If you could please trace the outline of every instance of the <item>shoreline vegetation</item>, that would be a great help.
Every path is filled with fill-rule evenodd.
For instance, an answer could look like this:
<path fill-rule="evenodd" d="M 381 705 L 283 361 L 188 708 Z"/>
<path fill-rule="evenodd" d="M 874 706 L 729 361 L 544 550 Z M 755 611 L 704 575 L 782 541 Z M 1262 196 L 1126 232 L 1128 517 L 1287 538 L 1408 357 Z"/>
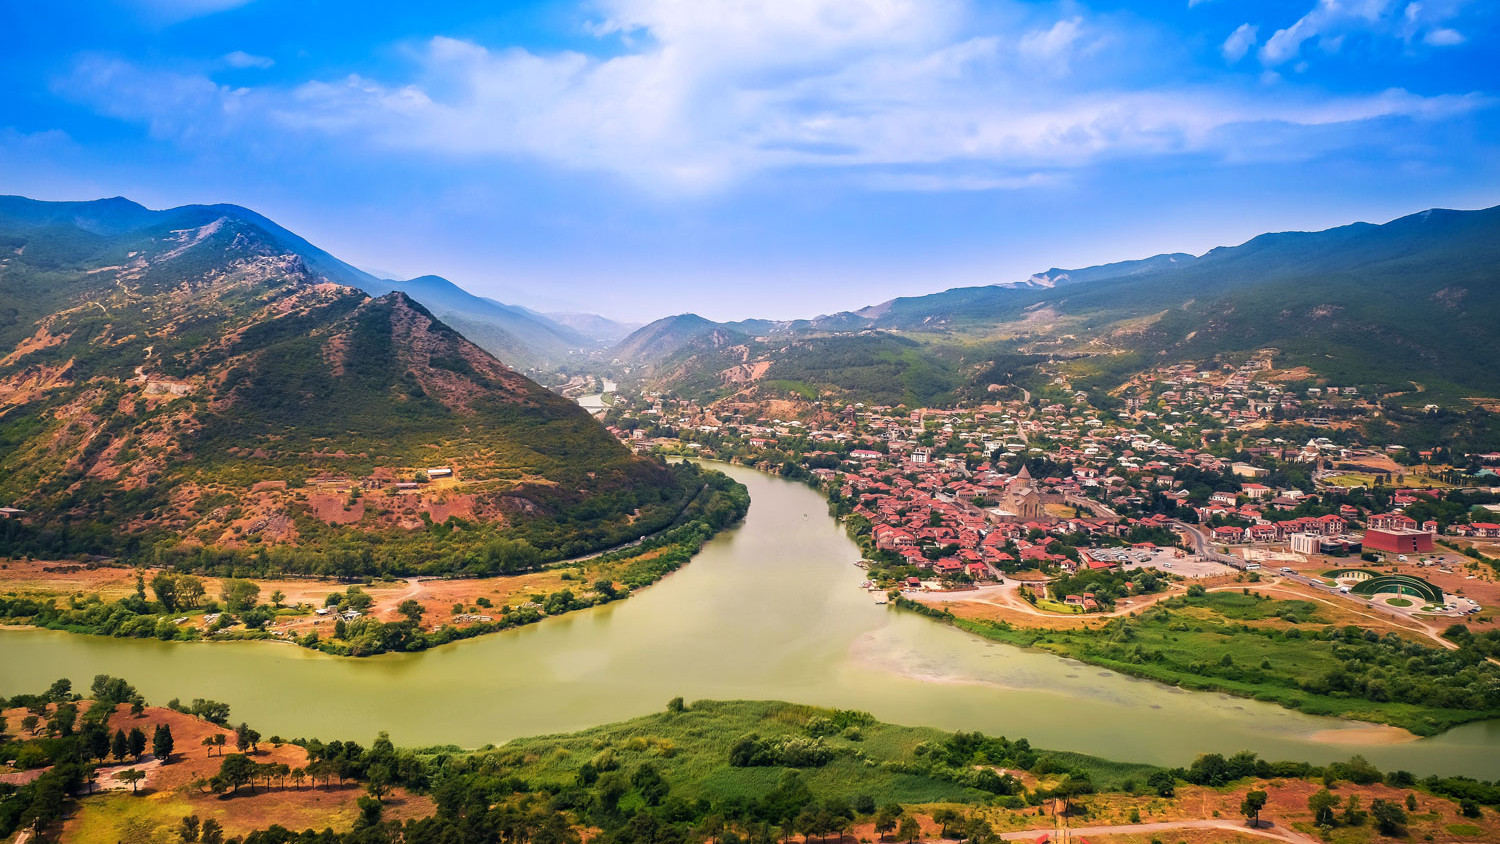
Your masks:
<path fill-rule="evenodd" d="M 530 624 L 549 617 L 624 599 L 688 563 L 709 539 L 742 522 L 750 504 L 747 489 L 723 474 L 689 465 L 675 469 L 698 490 L 685 504 L 671 525 L 621 547 L 569 561 L 546 560 L 519 542 L 492 541 L 482 552 L 505 559 L 500 563 L 507 576 L 561 569 L 561 580 L 578 583 L 547 594 L 537 594 L 518 604 L 495 607 L 483 596 L 468 610 L 462 627 L 447 621 L 427 630 L 420 603 L 405 600 L 397 609 L 398 620 L 383 622 L 367 614 L 371 599 L 357 583 L 344 582 L 342 595 L 336 587 L 322 610 L 334 622 L 331 630 L 281 638 L 264 629 L 278 619 L 311 615 L 316 609 L 307 604 L 286 608 L 273 592 L 270 603 L 260 603 L 260 586 L 247 578 L 258 574 L 257 569 L 220 571 L 179 561 L 174 567 L 137 571 L 135 595 L 107 602 L 96 594 L 65 597 L 11 593 L 0 595 L 0 624 L 127 638 L 155 638 L 167 641 L 205 641 L 262 640 L 285 641 L 333 655 L 360 657 L 390 652 L 412 652 Z M 201 574 L 224 575 L 219 599 L 204 594 Z"/>
<path fill-rule="evenodd" d="M 1141 830 L 1216 825 L 1227 831 L 1251 818 L 1309 835 L 1397 836 L 1428 840 L 1462 822 L 1478 837 L 1497 832 L 1500 785 L 1468 778 L 1381 771 L 1359 756 L 1323 765 L 1262 759 L 1252 752 L 1204 754 L 1176 769 L 1032 747 L 1026 739 L 882 723 L 866 712 L 769 701 L 669 701 L 662 712 L 571 733 L 517 739 L 500 746 L 400 748 L 384 731 L 367 747 L 347 738 L 263 736 L 249 724 L 234 725 L 228 705 L 208 700 L 151 708 L 126 680 L 99 674 L 86 699 L 64 678 L 41 692 L 0 699 L 0 756 L 16 760 L 0 782 L 0 839 L 29 828 L 40 838 L 84 842 L 124 840 L 348 844 L 424 844 L 462 840 L 530 841 L 551 844 L 666 844 L 710 841 L 767 844 L 802 839 L 911 842 L 940 839 L 997 844 L 1005 834 L 1141 825 Z"/>

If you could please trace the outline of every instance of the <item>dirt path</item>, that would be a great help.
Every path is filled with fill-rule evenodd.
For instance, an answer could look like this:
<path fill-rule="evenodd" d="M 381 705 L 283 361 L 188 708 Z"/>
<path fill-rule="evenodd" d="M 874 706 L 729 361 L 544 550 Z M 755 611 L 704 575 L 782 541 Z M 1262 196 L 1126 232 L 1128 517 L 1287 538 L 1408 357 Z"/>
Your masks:
<path fill-rule="evenodd" d="M 417 577 L 408 577 L 406 581 L 409 589 L 399 595 L 391 597 L 389 605 L 381 608 L 380 615 L 388 618 L 394 616 L 400 604 L 404 601 L 410 599 L 419 599 L 427 594 L 427 589 Z"/>
<path fill-rule="evenodd" d="M 1445 649 L 1452 650 L 1458 649 L 1458 645 L 1443 638 L 1436 630 L 1414 619 L 1408 619 L 1409 624 L 1403 624 L 1396 617 L 1389 615 L 1379 615 L 1367 612 L 1350 601 L 1334 601 L 1317 594 L 1298 591 L 1275 583 L 1271 585 L 1259 584 L 1255 591 L 1273 592 L 1291 596 L 1299 600 L 1315 601 L 1350 613 L 1359 617 L 1374 620 L 1395 627 L 1420 633 L 1436 642 Z M 1231 591 L 1244 588 L 1242 585 L 1215 587 L 1207 591 Z"/>
<path fill-rule="evenodd" d="M 1289 829 L 1273 826 L 1253 829 L 1240 822 L 1208 819 L 1204 820 L 1151 823 L 1128 825 L 1069 828 L 1060 834 L 1049 830 L 1036 830 L 1003 833 L 999 836 L 1002 840 L 1017 841 L 1033 841 L 1045 834 L 1051 836 L 1051 841 L 1061 844 L 1076 837 L 1150 833 L 1186 829 L 1213 829 L 1230 831 L 1297 844 L 1322 844 L 1316 840 Z"/>
<path fill-rule="evenodd" d="M 1129 615 L 1186 591 L 1175 588 L 1166 592 L 1132 598 L 1133 604 L 1107 612 L 1067 615 L 1042 611 L 1019 597 L 1018 592 L 1022 582 L 1013 581 L 1007 585 L 984 587 L 978 590 L 958 592 L 928 593 L 922 596 L 922 603 L 977 603 L 1015 611 L 1028 615 L 1052 620 L 1073 621 L 1086 621 L 1099 618 L 1110 618 Z M 999 597 L 998 602 L 991 597 Z"/>

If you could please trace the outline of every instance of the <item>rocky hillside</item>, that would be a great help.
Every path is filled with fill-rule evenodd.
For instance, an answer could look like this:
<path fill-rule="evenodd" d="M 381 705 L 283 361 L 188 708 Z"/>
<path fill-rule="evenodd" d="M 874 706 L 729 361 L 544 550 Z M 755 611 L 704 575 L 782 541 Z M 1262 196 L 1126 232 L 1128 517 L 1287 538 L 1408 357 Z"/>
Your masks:
<path fill-rule="evenodd" d="M 0 202 L 0 505 L 26 510 L 25 517 L 0 521 L 0 553 L 165 555 L 219 554 L 312 571 L 384 553 L 451 570 L 489 552 L 557 557 L 613 544 L 669 523 L 690 493 L 667 466 L 633 456 L 582 410 L 506 367 L 400 291 L 375 298 L 333 279 L 257 219 L 213 205 L 150 213 L 128 202 L 41 203 L 11 198 Z"/>

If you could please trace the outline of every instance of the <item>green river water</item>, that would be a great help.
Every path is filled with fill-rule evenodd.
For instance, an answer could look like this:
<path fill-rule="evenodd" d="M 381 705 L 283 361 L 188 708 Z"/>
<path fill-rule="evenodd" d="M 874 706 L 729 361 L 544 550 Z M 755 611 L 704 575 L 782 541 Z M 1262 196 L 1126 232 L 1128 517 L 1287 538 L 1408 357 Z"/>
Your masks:
<path fill-rule="evenodd" d="M 1500 722 L 1473 723 L 1432 739 L 1382 747 L 1314 741 L 1313 734 L 1354 725 L 1217 694 L 1184 692 L 1041 653 L 990 643 L 919 616 L 876 605 L 857 586 L 864 573 L 852 564 L 859 556 L 815 491 L 735 465 L 717 467 L 749 486 L 753 504 L 744 525 L 713 540 L 690 565 L 627 601 L 420 653 L 345 660 L 274 642 L 168 643 L 25 630 L 0 632 L 0 693 L 32 692 L 63 675 L 84 687 L 97 672 L 129 678 L 152 702 L 203 697 L 229 702 L 236 721 L 247 720 L 264 734 L 367 740 L 384 728 L 402 745 L 455 744 L 472 748 L 521 736 L 570 731 L 656 711 L 670 698 L 777 699 L 868 710 L 883 720 L 1028 738 L 1036 745 L 1127 760 L 1184 765 L 1201 752 L 1251 749 L 1268 758 L 1327 761 L 1361 753 L 1383 768 L 1500 778 Z"/>

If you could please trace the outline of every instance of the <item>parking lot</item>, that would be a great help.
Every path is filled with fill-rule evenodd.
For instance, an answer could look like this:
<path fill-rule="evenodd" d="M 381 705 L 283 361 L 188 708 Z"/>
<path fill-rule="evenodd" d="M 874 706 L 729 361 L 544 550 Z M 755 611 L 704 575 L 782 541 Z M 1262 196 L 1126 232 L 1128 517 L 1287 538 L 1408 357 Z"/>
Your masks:
<path fill-rule="evenodd" d="M 1237 573 L 1234 568 L 1194 555 L 1178 556 L 1178 548 L 1157 548 L 1153 553 L 1131 548 L 1114 549 L 1094 549 L 1090 554 L 1101 559 L 1108 559 L 1121 563 L 1122 569 L 1127 571 L 1148 568 L 1189 578 L 1205 578 Z"/>

